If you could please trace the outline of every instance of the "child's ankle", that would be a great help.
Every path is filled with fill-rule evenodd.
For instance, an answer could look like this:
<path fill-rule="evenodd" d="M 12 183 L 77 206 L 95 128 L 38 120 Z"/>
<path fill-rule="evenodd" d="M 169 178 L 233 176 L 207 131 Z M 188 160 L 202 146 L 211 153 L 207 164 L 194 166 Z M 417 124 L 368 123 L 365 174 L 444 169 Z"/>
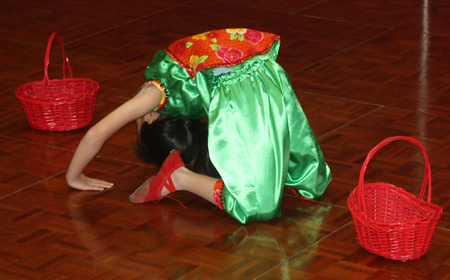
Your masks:
<path fill-rule="evenodd" d="M 180 167 L 179 169 L 175 170 L 172 174 L 172 179 L 176 190 L 179 191 L 185 190 L 184 185 L 185 179 L 184 179 L 188 174 L 191 171 L 185 167 Z"/>

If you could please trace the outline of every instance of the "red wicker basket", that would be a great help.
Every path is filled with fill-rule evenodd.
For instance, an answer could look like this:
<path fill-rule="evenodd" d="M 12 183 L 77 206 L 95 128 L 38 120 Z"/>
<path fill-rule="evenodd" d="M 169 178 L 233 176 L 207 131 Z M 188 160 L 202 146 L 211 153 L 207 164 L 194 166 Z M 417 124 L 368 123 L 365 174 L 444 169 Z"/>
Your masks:
<path fill-rule="evenodd" d="M 56 131 L 66 131 L 84 127 L 90 124 L 92 117 L 95 104 L 95 100 L 99 89 L 99 84 L 87 78 L 80 78 L 74 79 L 69 64 L 68 59 L 65 59 L 65 52 L 63 43 L 57 31 L 56 32 L 49 37 L 45 58 L 44 79 L 40 81 L 33 82 L 22 85 L 16 90 L 15 95 L 19 99 L 26 114 L 31 127 L 41 130 Z M 49 59 L 52 43 L 55 36 L 57 37 L 61 45 L 63 60 L 63 79 L 57 79 L 49 80 L 48 73 Z M 66 78 L 66 62 L 70 73 L 71 78 Z"/>
<path fill-rule="evenodd" d="M 361 247 L 375 254 L 390 259 L 404 261 L 417 259 L 424 255 L 428 250 L 437 225 L 443 213 L 443 209 L 431 202 L 431 172 L 428 157 L 422 144 L 416 139 L 409 137 L 398 136 L 385 139 L 369 152 L 361 169 L 358 186 L 351 192 L 347 202 L 355 224 L 357 235 L 357 240 Z M 380 148 L 396 140 L 406 140 L 419 147 L 423 155 L 425 163 L 424 179 L 419 198 L 393 185 L 385 183 L 364 183 L 364 175 L 369 162 Z M 423 199 L 428 187 L 428 198 L 426 203 Z"/>

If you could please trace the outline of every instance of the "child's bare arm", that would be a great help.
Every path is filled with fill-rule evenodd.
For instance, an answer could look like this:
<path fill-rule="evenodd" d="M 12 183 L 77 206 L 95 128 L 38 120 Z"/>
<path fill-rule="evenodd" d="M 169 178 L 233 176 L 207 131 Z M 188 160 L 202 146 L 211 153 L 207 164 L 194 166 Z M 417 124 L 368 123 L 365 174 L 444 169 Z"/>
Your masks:
<path fill-rule="evenodd" d="M 84 169 L 98 153 L 103 145 L 112 135 L 129 122 L 142 117 L 150 112 L 159 105 L 162 97 L 161 91 L 153 85 L 145 88 L 138 94 L 115 110 L 99 122 L 88 131 L 79 144 L 68 170 L 66 176 L 67 183 L 73 188 L 83 190 L 101 190 L 112 187 L 112 183 L 100 180 L 90 178 L 82 174 Z"/>

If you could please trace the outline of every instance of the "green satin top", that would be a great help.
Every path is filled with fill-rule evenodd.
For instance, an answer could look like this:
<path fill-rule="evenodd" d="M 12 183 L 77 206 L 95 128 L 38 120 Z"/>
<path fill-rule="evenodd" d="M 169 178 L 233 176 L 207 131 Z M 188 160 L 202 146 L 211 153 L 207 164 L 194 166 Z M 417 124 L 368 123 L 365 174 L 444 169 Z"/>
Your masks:
<path fill-rule="evenodd" d="M 223 196 L 224 209 L 239 222 L 244 223 L 257 220 L 262 221 L 281 216 L 281 202 L 285 186 L 297 189 L 300 195 L 310 198 L 317 198 L 321 196 L 331 180 L 330 170 L 325 161 L 316 138 L 293 91 L 287 74 L 275 60 L 278 53 L 280 42 L 275 40 L 270 50 L 264 54 L 257 55 L 237 65 L 224 68 L 206 68 L 197 73 L 194 79 L 163 50 L 157 52 L 152 61 L 145 71 L 146 80 L 155 79 L 164 85 L 168 93 L 167 103 L 159 112 L 170 116 L 196 119 L 205 117 L 209 118 L 208 146 L 211 160 L 224 181 Z"/>

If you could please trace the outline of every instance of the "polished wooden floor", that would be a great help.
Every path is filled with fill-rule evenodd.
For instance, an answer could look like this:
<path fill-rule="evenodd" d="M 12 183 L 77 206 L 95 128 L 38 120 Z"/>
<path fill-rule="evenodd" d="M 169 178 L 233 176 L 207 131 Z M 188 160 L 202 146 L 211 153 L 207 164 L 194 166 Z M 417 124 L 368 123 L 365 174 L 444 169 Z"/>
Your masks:
<path fill-rule="evenodd" d="M 304 0 L 300 1 L 236 0 L 225 1 L 185 0 L 147 1 L 89 0 L 2 0 L 0 7 L 0 279 L 353 279 L 450 279 L 450 28 L 450 2 L 446 0 Z M 283 217 L 267 222 L 257 222 L 241 225 L 214 206 L 188 193 L 177 193 L 173 196 L 183 202 L 187 209 L 168 199 L 156 204 L 131 205 L 127 197 L 144 179 L 156 173 L 157 169 L 140 161 L 131 147 L 136 135 L 135 124 L 128 125 L 108 141 L 98 156 L 87 169 L 88 175 L 113 181 L 116 185 L 112 190 L 98 193 L 71 190 L 65 183 L 65 173 L 77 144 L 87 129 L 58 133 L 38 131 L 30 127 L 14 92 L 21 84 L 43 79 L 44 56 L 47 39 L 54 30 L 61 32 L 75 77 L 90 77 L 101 85 L 94 115 L 93 124 L 133 95 L 143 81 L 143 71 L 157 49 L 163 48 L 176 39 L 208 30 L 228 27 L 246 27 L 280 34 L 282 38 L 279 62 L 290 74 L 293 86 L 319 140 L 334 177 L 323 198 L 314 202 L 299 200 L 286 191 L 283 201 Z M 392 261 L 373 255 L 360 248 L 355 239 L 355 228 L 345 200 L 356 185 L 361 165 L 368 151 L 384 138 L 395 135 L 411 136 L 420 139 L 428 151 L 433 173 L 433 201 L 445 210 L 427 254 L 419 260 L 406 262 Z M 411 144 L 397 143 L 381 151 L 369 167 L 366 180 L 388 182 L 418 195 L 423 169 L 421 155 Z M 59 47 L 52 50 L 50 78 L 62 78 Z"/>

